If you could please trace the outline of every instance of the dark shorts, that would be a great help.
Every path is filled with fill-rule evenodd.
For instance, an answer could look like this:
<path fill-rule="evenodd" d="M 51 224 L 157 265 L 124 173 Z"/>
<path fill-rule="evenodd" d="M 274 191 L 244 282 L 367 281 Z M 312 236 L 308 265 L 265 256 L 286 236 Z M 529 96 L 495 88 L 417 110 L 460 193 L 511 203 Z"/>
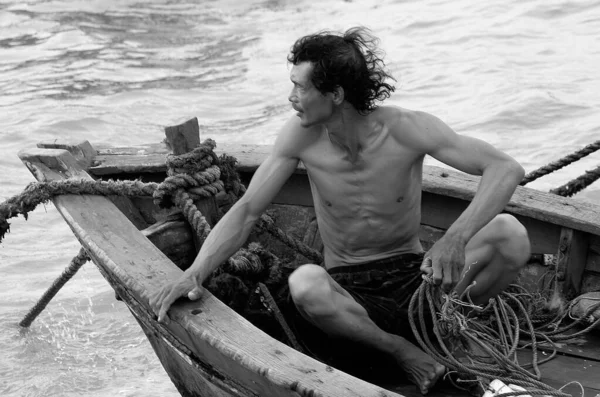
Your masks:
<path fill-rule="evenodd" d="M 329 275 L 360 304 L 365 308 L 373 322 L 386 332 L 400 335 L 414 343 L 415 341 L 408 318 L 408 309 L 411 297 L 422 282 L 420 268 L 424 253 L 409 253 L 364 264 L 336 267 L 328 270 Z M 305 353 L 310 355 L 325 363 L 347 372 L 366 378 L 380 375 L 384 368 L 396 367 L 390 356 L 373 350 L 355 342 L 329 336 L 301 316 L 289 295 L 285 310 L 287 320 Z M 392 369 L 397 376 L 399 371 Z"/>

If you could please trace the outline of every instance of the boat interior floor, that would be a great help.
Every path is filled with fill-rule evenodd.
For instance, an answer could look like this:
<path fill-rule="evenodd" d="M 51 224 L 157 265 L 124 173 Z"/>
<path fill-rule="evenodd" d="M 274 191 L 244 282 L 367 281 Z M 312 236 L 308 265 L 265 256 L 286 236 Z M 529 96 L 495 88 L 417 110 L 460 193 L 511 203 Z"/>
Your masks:
<path fill-rule="evenodd" d="M 539 366 L 542 376 L 541 381 L 554 388 L 576 397 L 593 397 L 600 396 L 600 344 L 600 331 L 596 330 L 583 335 L 576 343 L 572 342 L 559 344 L 557 354 L 553 359 Z M 426 395 L 430 397 L 457 396 L 469 396 L 468 392 L 458 389 L 447 380 L 442 380 Z M 388 389 L 408 397 L 417 397 L 422 396 L 414 384 L 407 383 L 384 386 Z M 531 362 L 532 352 L 527 350 L 521 350 L 518 354 L 518 358 L 521 365 Z M 538 361 L 541 361 L 552 353 L 552 349 L 540 347 L 538 353 Z"/>

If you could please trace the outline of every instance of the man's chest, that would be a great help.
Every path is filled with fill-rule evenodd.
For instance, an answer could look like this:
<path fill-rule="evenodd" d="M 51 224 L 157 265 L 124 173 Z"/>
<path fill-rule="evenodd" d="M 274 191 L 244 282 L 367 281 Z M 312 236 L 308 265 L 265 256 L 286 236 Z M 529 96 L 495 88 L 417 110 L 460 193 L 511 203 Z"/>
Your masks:
<path fill-rule="evenodd" d="M 409 195 L 414 195 L 415 188 L 420 189 L 422 168 L 422 158 L 397 145 L 388 144 L 365 150 L 359 151 L 358 156 L 352 161 L 346 152 L 331 145 L 323 145 L 314 149 L 302 159 L 305 165 L 316 193 L 327 203 L 354 202 L 365 205 L 382 203 L 401 202 Z"/>

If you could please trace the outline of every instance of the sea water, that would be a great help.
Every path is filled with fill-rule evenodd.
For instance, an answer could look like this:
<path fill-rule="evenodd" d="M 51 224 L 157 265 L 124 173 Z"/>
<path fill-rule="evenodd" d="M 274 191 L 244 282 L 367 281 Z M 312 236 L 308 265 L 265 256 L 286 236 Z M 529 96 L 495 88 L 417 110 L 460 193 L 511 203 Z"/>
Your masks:
<path fill-rule="evenodd" d="M 45 139 L 88 140 L 93 144 L 135 145 L 163 140 L 163 128 L 198 116 L 203 139 L 210 137 L 218 142 L 272 143 L 285 119 L 294 116 L 287 99 L 291 86 L 286 55 L 297 37 L 324 29 L 343 30 L 356 25 L 368 26 L 381 40 L 388 67 L 398 82 L 389 104 L 431 112 L 460 133 L 485 140 L 517 159 L 529 171 L 600 139 L 600 4 L 594 1 L 520 0 L 378 0 L 358 1 L 328 0 L 202 1 L 150 0 L 142 2 L 129 0 L 0 0 L 0 202 L 18 193 L 34 179 L 17 158 L 17 152 Z M 80 246 L 51 203 L 32 211 L 27 222 L 21 217 L 11 220 L 11 231 L 0 245 L 0 396 L 178 396 L 135 321 L 92 264 L 86 264 L 26 332 L 16 325 L 77 252 Z M 530 185 L 546 191 L 600 165 L 600 152 Z M 577 198 L 600 201 L 598 182 Z"/>

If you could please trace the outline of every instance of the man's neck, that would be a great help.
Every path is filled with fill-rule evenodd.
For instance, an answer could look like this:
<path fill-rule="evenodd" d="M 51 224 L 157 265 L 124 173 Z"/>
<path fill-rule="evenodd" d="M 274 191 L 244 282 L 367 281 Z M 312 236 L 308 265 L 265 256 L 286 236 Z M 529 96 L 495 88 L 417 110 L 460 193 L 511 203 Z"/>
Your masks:
<path fill-rule="evenodd" d="M 325 127 L 331 142 L 343 148 L 348 154 L 350 161 L 354 162 L 358 159 L 358 155 L 365 145 L 370 134 L 369 121 L 368 116 L 361 115 L 352 107 L 340 109 L 334 114 L 329 122 L 325 123 Z"/>

